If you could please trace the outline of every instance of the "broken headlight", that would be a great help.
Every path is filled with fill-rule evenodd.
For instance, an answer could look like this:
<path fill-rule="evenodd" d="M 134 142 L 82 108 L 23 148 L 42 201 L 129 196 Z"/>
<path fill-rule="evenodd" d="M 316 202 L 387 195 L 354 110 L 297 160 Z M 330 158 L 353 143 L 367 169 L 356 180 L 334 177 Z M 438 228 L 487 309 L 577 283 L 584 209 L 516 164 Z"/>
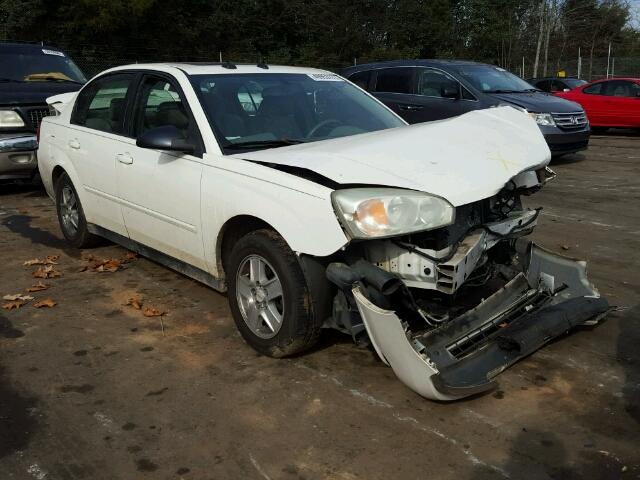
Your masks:
<path fill-rule="evenodd" d="M 386 188 L 358 188 L 334 191 L 332 195 L 333 203 L 340 221 L 354 238 L 377 238 L 433 229 L 451 224 L 454 219 L 454 207 L 447 201 L 439 197 L 416 191 Z"/>

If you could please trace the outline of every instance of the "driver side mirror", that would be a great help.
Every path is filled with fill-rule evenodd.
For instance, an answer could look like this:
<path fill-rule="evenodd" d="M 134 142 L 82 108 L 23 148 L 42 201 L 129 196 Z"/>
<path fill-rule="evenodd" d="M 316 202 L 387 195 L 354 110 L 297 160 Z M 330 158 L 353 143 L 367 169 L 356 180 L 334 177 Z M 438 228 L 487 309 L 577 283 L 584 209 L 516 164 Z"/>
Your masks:
<path fill-rule="evenodd" d="M 448 85 L 443 87 L 442 86 L 441 94 L 443 98 L 458 99 L 460 98 L 460 90 L 459 86 L 456 86 Z"/>
<path fill-rule="evenodd" d="M 136 145 L 141 148 L 169 151 L 173 151 L 191 154 L 195 152 L 195 145 L 188 142 L 181 131 L 173 125 L 165 125 L 159 127 L 153 128 L 147 131 L 138 137 L 136 141 Z"/>

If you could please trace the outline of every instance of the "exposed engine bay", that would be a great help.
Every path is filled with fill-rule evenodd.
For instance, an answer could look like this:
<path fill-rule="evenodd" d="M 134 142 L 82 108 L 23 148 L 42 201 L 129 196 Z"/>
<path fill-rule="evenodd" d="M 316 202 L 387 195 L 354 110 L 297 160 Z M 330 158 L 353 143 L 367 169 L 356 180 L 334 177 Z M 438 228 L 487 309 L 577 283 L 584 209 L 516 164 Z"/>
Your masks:
<path fill-rule="evenodd" d="M 606 314 L 608 306 L 588 280 L 585 263 L 551 253 L 522 238 L 534 229 L 541 209 L 524 209 L 520 197 L 534 192 L 555 175 L 549 168 L 517 175 L 496 196 L 456 208 L 455 221 L 446 227 L 404 236 L 351 243 L 340 260 L 327 266 L 327 278 L 339 288 L 333 303 L 332 327 L 350 334 L 356 342 L 371 342 L 381 359 L 411 388 L 425 397 L 440 400 L 453 400 L 494 388 L 493 378 L 512 364 L 577 325 L 593 323 Z"/>

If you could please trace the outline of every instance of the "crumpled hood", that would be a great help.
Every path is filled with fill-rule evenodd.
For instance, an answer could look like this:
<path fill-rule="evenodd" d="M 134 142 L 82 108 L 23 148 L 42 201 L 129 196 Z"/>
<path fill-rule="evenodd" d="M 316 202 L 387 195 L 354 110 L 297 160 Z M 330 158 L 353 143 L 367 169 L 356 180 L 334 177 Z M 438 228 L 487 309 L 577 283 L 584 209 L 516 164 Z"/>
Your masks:
<path fill-rule="evenodd" d="M 510 106 L 469 112 L 461 116 L 441 121 L 420 124 L 329 140 L 234 155 L 243 159 L 309 169 L 340 184 L 366 184 L 404 188 L 427 192 L 445 198 L 456 207 L 495 195 L 513 177 L 521 172 L 546 165 L 550 159 L 550 151 L 536 123 L 527 115 Z"/>

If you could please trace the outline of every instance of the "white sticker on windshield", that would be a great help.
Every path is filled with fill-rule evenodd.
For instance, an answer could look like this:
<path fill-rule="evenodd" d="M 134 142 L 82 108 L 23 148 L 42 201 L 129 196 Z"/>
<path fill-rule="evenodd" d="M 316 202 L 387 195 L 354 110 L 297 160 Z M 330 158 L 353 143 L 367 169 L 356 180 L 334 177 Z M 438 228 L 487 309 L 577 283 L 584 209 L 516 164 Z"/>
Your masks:
<path fill-rule="evenodd" d="M 64 57 L 65 56 L 64 53 L 57 51 L 45 49 L 42 49 L 43 54 L 52 55 Z"/>
<path fill-rule="evenodd" d="M 335 74 L 323 73 L 315 73 L 311 74 L 307 74 L 309 77 L 316 81 L 344 81 L 342 78 Z"/>
<path fill-rule="evenodd" d="M 500 67 L 495 67 L 496 70 L 503 72 L 507 71 L 506 70 Z"/>

